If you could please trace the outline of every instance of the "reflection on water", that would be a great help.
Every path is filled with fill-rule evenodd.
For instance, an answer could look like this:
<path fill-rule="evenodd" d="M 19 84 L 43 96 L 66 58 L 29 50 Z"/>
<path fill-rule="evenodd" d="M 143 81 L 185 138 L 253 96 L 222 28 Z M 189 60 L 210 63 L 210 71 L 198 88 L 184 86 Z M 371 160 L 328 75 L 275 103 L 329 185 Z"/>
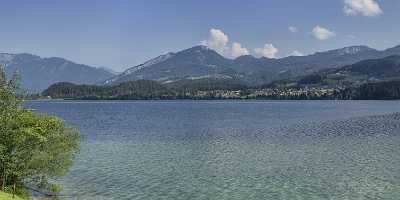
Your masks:
<path fill-rule="evenodd" d="M 36 108 L 40 111 L 58 115 L 81 130 L 85 135 L 81 150 L 70 173 L 59 181 L 66 187 L 62 193 L 85 199 L 256 199 L 399 199 L 400 192 L 400 115 L 387 113 L 400 111 L 400 102 L 352 102 L 320 101 L 310 102 L 301 102 L 52 102 L 28 102 L 27 106 Z M 387 115 L 367 117 L 382 114 Z"/>

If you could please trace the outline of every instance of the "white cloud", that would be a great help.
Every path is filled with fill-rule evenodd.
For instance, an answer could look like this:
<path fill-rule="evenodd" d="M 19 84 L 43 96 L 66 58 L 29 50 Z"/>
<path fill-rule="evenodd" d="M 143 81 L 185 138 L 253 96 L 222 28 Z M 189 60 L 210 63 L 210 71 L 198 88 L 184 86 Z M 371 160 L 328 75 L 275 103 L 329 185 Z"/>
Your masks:
<path fill-rule="evenodd" d="M 312 34 L 316 39 L 321 40 L 326 40 L 336 36 L 336 35 L 337 34 L 332 31 L 326 28 L 319 26 L 317 26 L 313 28 L 312 33 Z"/>
<path fill-rule="evenodd" d="M 232 44 L 231 55 L 231 56 L 235 58 L 243 55 L 248 55 L 249 53 L 249 52 L 246 48 L 242 47 L 243 46 L 239 43 L 235 42 Z"/>
<path fill-rule="evenodd" d="M 277 54 L 279 50 L 272 45 L 274 44 L 265 44 L 263 48 L 258 48 L 254 49 L 254 52 L 259 55 L 269 58 L 276 58 L 276 54 Z"/>
<path fill-rule="evenodd" d="M 295 50 L 289 55 L 292 56 L 303 56 L 305 55 L 301 52 L 297 50 Z"/>
<path fill-rule="evenodd" d="M 369 17 L 377 16 L 383 14 L 383 12 L 381 8 L 376 0 L 344 0 L 345 5 L 344 6 L 343 10 L 346 15 L 352 16 L 361 15 Z"/>
<path fill-rule="evenodd" d="M 290 32 L 295 33 L 299 32 L 298 31 L 298 28 L 293 26 L 289 26 L 288 28 Z"/>
<path fill-rule="evenodd" d="M 210 35 L 208 40 L 205 40 L 201 42 L 201 44 L 207 46 L 207 47 L 216 51 L 221 54 L 224 54 L 227 49 L 227 45 L 229 41 L 229 39 L 227 35 L 221 30 L 212 28 L 210 31 Z"/>
<path fill-rule="evenodd" d="M 201 41 L 201 44 L 206 46 L 209 48 L 214 50 L 220 54 L 224 56 L 231 57 L 235 58 L 244 55 L 248 55 L 249 51 L 239 43 L 238 42 L 234 42 L 231 47 L 227 46 L 229 45 L 229 39 L 228 35 L 223 32 L 222 30 L 213 28 L 209 30 L 210 34 L 209 39 Z"/>

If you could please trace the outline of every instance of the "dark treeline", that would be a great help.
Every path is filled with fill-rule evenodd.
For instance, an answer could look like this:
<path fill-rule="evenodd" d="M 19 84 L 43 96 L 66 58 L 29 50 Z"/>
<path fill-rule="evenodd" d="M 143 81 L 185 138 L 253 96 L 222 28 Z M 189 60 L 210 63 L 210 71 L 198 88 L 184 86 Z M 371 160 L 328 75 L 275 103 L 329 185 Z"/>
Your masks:
<path fill-rule="evenodd" d="M 154 81 L 141 80 L 139 81 L 126 82 L 118 85 L 112 86 L 83 85 L 78 85 L 70 83 L 60 83 L 54 84 L 47 89 L 41 94 L 44 96 L 49 96 L 53 98 L 59 99 L 93 99 L 91 100 L 102 99 L 109 100 L 118 99 L 122 100 L 127 99 L 167 99 L 177 95 L 173 91 L 158 83 Z"/>
<path fill-rule="evenodd" d="M 50 97 L 54 99 L 68 99 L 91 100 L 159 100 L 166 99 L 164 100 L 173 99 L 215 99 L 221 98 L 218 91 L 222 90 L 226 91 L 235 90 L 241 90 L 247 88 L 244 86 L 237 82 L 222 82 L 214 80 L 204 81 L 199 80 L 197 81 L 181 81 L 168 84 L 162 84 L 158 82 L 149 80 L 139 80 L 137 81 L 131 81 L 122 83 L 118 85 L 105 86 L 93 85 L 79 85 L 63 82 L 54 84 L 44 91 L 42 92 L 41 96 L 46 97 Z M 33 99 L 41 97 L 35 94 L 31 96 Z M 205 92 L 198 92 L 200 91 L 207 91 Z"/>
<path fill-rule="evenodd" d="M 84 85 L 79 85 L 68 83 L 58 83 L 51 86 L 41 94 L 42 96 L 57 99 L 97 100 L 158 100 L 189 99 L 257 99 L 280 100 L 349 100 L 353 99 L 362 100 L 387 100 L 400 99 L 400 81 L 387 81 L 383 82 L 367 83 L 357 87 L 350 87 L 342 89 L 310 88 L 248 88 L 238 83 L 231 83 L 227 84 L 208 82 L 195 82 L 167 84 L 161 84 L 155 81 L 141 80 L 135 81 L 127 82 L 112 86 Z"/>
<path fill-rule="evenodd" d="M 400 80 L 396 80 L 398 81 L 388 81 L 371 83 L 367 83 L 360 86 L 356 88 L 350 88 L 343 90 L 339 93 L 337 95 L 338 98 L 343 99 L 366 100 L 395 100 L 400 99 Z"/>

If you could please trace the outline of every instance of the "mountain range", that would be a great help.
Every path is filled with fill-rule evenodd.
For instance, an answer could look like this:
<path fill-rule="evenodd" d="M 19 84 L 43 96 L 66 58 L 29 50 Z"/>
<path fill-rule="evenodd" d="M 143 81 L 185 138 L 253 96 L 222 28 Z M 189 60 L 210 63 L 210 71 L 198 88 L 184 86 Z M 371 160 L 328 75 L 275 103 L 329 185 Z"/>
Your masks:
<path fill-rule="evenodd" d="M 57 83 L 52 85 L 42 93 L 42 96 L 63 99 L 109 100 L 138 100 L 149 99 L 153 100 L 164 99 L 278 99 L 344 99 L 368 99 L 372 100 L 377 99 L 381 100 L 396 99 L 400 99 L 400 55 L 394 55 L 385 58 L 366 60 L 342 67 L 326 69 L 313 74 L 297 77 L 290 79 L 276 81 L 269 84 L 256 87 L 248 87 L 237 82 L 228 80 L 222 81 L 216 79 L 212 79 L 205 81 L 201 79 L 197 80 L 184 80 L 163 84 L 156 81 L 147 80 L 127 81 L 119 84 L 111 85 L 80 85 L 69 83 Z"/>
<path fill-rule="evenodd" d="M 214 79 L 238 79 L 249 85 L 257 85 L 288 78 L 312 74 L 321 70 L 339 67 L 352 64 L 364 60 L 381 58 L 393 55 L 400 55 L 400 46 L 398 46 L 381 51 L 365 46 L 354 46 L 312 54 L 307 56 L 292 56 L 279 59 L 272 59 L 263 57 L 257 58 L 250 55 L 241 56 L 235 59 L 231 59 L 223 57 L 213 50 L 203 46 L 197 46 L 175 53 L 169 53 L 162 55 L 144 63 L 128 69 L 122 73 L 105 81 L 104 84 L 116 84 L 127 81 L 146 79 L 158 81 L 162 83 L 168 83 L 185 80 Z"/>
<path fill-rule="evenodd" d="M 46 58 L 42 58 L 38 56 L 30 54 L 18 54 L 0 53 L 0 66 L 4 67 L 7 77 L 10 77 L 15 71 L 19 72 L 21 79 L 21 87 L 28 90 L 30 92 L 40 92 L 48 87 L 52 84 L 59 82 L 69 82 L 83 84 L 96 84 L 116 75 L 103 68 L 98 68 L 72 62 L 65 59 L 56 57 Z"/>
<path fill-rule="evenodd" d="M 0 65 L 5 67 L 5 71 L 9 78 L 14 71 L 18 70 L 21 76 L 21 86 L 29 91 L 34 92 L 42 91 L 54 83 L 61 82 L 69 82 L 77 84 L 93 84 L 116 85 L 122 82 L 140 80 L 153 80 L 165 84 L 178 84 L 182 83 L 189 84 L 195 82 L 199 83 L 211 80 L 218 83 L 229 82 L 235 84 L 252 86 L 270 83 L 278 80 L 282 80 L 314 74 L 322 70 L 333 69 L 350 65 L 365 60 L 382 58 L 393 55 L 400 55 L 400 46 L 395 47 L 380 51 L 366 46 L 352 46 L 339 49 L 322 52 L 318 52 L 314 54 L 305 56 L 293 56 L 277 59 L 272 59 L 264 57 L 258 58 L 250 55 L 246 55 L 233 59 L 226 58 L 206 46 L 197 46 L 174 53 L 169 53 L 161 55 L 142 64 L 132 67 L 121 73 L 117 74 L 105 68 L 98 68 L 72 62 L 65 59 L 56 57 L 48 58 L 42 58 L 38 56 L 29 54 L 16 54 L 0 53 Z"/>

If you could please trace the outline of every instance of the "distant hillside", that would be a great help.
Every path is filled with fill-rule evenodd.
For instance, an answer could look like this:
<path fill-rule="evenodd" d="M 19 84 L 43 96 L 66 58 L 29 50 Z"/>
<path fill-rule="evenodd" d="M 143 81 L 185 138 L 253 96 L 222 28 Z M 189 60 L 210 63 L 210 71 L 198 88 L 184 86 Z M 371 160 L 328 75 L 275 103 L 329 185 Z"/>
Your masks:
<path fill-rule="evenodd" d="M 167 83 L 184 79 L 193 79 L 191 80 L 210 78 L 231 79 L 238 75 L 236 72 L 229 68 L 232 64 L 232 61 L 223 57 L 214 51 L 203 46 L 198 46 L 176 53 L 169 53 L 158 57 L 137 66 L 133 67 L 118 75 L 106 81 L 105 84 L 114 84 L 126 81 L 145 79 L 146 80 L 154 80 L 163 83 Z"/>
<path fill-rule="evenodd" d="M 283 80 L 277 81 L 269 85 L 275 87 L 281 87 L 314 86 L 339 87 L 349 87 L 356 86 L 367 83 L 372 82 L 378 82 L 396 80 L 400 80 L 400 55 L 395 55 L 379 59 L 373 59 L 361 61 L 354 64 L 345 66 L 340 68 L 323 70 L 309 75 Z"/>
<path fill-rule="evenodd" d="M 120 74 L 111 78 L 104 82 L 106 84 L 117 84 L 126 81 L 145 79 L 157 81 L 163 83 L 169 83 L 182 80 L 217 79 L 240 79 L 249 85 L 257 85 L 270 82 L 276 80 L 291 78 L 304 75 L 312 74 L 324 69 L 330 69 L 352 64 L 364 60 L 381 58 L 392 55 L 400 55 L 400 46 L 381 51 L 376 50 L 365 46 L 355 46 L 323 52 L 319 52 L 308 56 L 292 56 L 280 59 L 256 58 L 250 55 L 242 56 L 235 59 L 231 59 L 225 58 L 214 51 L 204 46 L 198 46 L 175 53 L 170 53 L 160 56 L 142 64 L 131 68 Z"/>
<path fill-rule="evenodd" d="M 21 76 L 21 87 L 31 92 L 38 92 L 44 90 L 52 84 L 58 82 L 71 82 L 79 84 L 92 84 L 101 82 L 115 75 L 106 70 L 76 63 L 60 58 L 55 57 L 49 58 L 41 58 L 41 57 L 29 54 L 14 54 L 0 53 L 0 65 L 5 67 L 5 69 L 7 76 L 11 76 L 11 74 L 17 70 Z"/>
<path fill-rule="evenodd" d="M 369 79 L 375 80 L 376 81 L 395 78 L 400 78 L 400 58 L 399 54 L 394 56 L 390 56 L 382 59 L 367 60 L 359 62 L 355 64 L 343 67 L 334 71 L 337 74 L 341 74 L 344 76 L 365 76 Z"/>

